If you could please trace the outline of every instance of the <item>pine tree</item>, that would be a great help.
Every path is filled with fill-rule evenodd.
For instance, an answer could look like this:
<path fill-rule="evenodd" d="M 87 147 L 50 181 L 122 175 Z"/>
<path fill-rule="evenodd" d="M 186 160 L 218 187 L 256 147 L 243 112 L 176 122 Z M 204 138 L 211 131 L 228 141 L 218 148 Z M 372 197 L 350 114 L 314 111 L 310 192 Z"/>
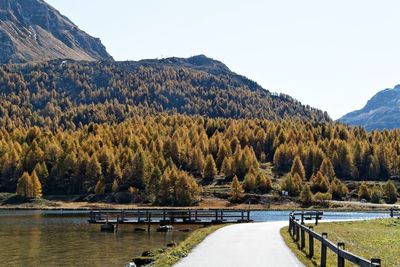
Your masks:
<path fill-rule="evenodd" d="M 386 201 L 389 204 L 393 204 L 397 202 L 398 192 L 397 194 L 397 189 L 395 185 L 391 180 L 384 185 L 384 193 Z"/>
<path fill-rule="evenodd" d="M 312 204 L 313 199 L 312 194 L 310 188 L 308 184 L 305 184 L 302 189 L 300 193 L 300 201 L 304 206 L 308 206 Z"/>
<path fill-rule="evenodd" d="M 333 166 L 329 158 L 326 157 L 322 162 L 320 169 L 320 172 L 330 180 L 328 181 L 332 181 L 335 176 L 335 174 Z"/>
<path fill-rule="evenodd" d="M 272 187 L 272 183 L 271 178 L 267 175 L 260 172 L 257 176 L 256 181 L 256 187 L 259 192 L 263 194 L 263 193 L 267 193 L 267 192 L 271 191 Z"/>
<path fill-rule="evenodd" d="M 297 172 L 294 176 L 290 175 L 290 174 L 286 176 L 282 182 L 281 186 L 282 190 L 287 191 L 290 196 L 298 196 L 301 190 L 301 186 L 302 180 L 299 174 Z"/>
<path fill-rule="evenodd" d="M 214 179 L 217 174 L 217 168 L 214 160 L 211 154 L 210 153 L 207 157 L 206 162 L 203 173 L 203 177 L 210 180 Z"/>
<path fill-rule="evenodd" d="M 338 178 L 337 179 L 335 176 L 330 185 L 329 192 L 332 196 L 332 198 L 336 200 L 340 200 L 344 197 L 345 197 L 348 192 L 348 189 L 346 185 L 341 182 Z"/>
<path fill-rule="evenodd" d="M 22 176 L 20 177 L 18 181 L 16 193 L 21 196 L 30 198 L 33 197 L 34 193 L 33 185 L 32 180 L 28 172 L 24 172 Z"/>
<path fill-rule="evenodd" d="M 96 184 L 95 189 L 95 194 L 104 194 L 105 190 L 105 182 L 103 178 L 101 178 L 101 180 L 100 178 Z"/>
<path fill-rule="evenodd" d="M 232 202 L 236 202 L 240 200 L 243 196 L 243 192 L 244 192 L 243 188 L 238 179 L 237 176 L 234 176 L 234 177 L 231 184 L 230 195 L 230 199 Z"/>
<path fill-rule="evenodd" d="M 220 172 L 221 175 L 225 175 L 228 178 L 233 178 L 234 173 L 232 169 L 232 159 L 229 157 L 225 157 L 222 164 Z"/>
<path fill-rule="evenodd" d="M 218 169 L 221 169 L 221 167 L 225 158 L 228 156 L 228 152 L 224 144 L 220 144 L 222 145 L 219 147 L 218 153 L 216 159 L 216 164 Z"/>
<path fill-rule="evenodd" d="M 244 179 L 243 183 L 243 187 L 246 193 L 247 192 L 254 192 L 256 188 L 256 176 L 254 172 L 254 170 L 252 170 L 248 172 Z"/>
<path fill-rule="evenodd" d="M 95 154 L 90 158 L 90 159 L 87 164 L 85 174 L 87 181 L 88 179 L 89 185 L 93 185 L 101 178 L 102 174 L 101 170 L 101 166 Z"/>
<path fill-rule="evenodd" d="M 294 159 L 293 164 L 292 162 L 291 172 L 290 172 L 293 177 L 296 174 L 298 174 L 303 181 L 305 178 L 305 172 L 304 167 L 301 160 L 299 156 L 296 156 Z"/>
<path fill-rule="evenodd" d="M 119 190 L 119 184 L 117 179 L 114 179 L 112 186 L 112 191 L 115 195 Z"/>
<path fill-rule="evenodd" d="M 38 175 L 37 175 L 35 170 L 33 170 L 33 171 L 30 178 L 32 183 L 33 190 L 32 194 L 33 193 L 32 197 L 39 198 L 42 196 L 42 186 L 39 179 Z"/>
<path fill-rule="evenodd" d="M 157 197 L 157 193 L 160 187 L 161 177 L 162 175 L 160 170 L 157 166 L 155 167 L 154 167 L 149 179 L 147 182 L 146 187 L 146 191 L 151 202 L 155 203 L 155 198 Z"/>

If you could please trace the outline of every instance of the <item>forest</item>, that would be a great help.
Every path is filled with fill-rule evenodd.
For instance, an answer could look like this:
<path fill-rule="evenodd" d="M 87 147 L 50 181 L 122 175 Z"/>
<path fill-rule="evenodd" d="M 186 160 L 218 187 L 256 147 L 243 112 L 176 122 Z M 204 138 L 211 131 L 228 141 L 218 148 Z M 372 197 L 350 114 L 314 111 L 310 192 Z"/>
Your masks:
<path fill-rule="evenodd" d="M 172 114 L 176 113 L 226 118 L 257 118 L 274 120 L 282 117 L 299 118 L 314 121 L 331 121 L 327 113 L 304 105 L 287 95 L 271 93 L 249 79 L 232 72 L 220 62 L 201 56 L 186 59 L 170 58 L 171 59 L 121 62 L 84 62 L 55 60 L 41 63 L 32 63 L 0 66 L 0 127 L 8 128 L 37 126 L 49 128 L 54 131 L 60 129 L 76 129 L 91 123 L 120 123 L 138 114 L 145 115 L 161 112 Z"/>
<path fill-rule="evenodd" d="M 203 185 L 220 176 L 232 185 L 232 199 L 238 198 L 243 191 L 253 193 L 268 193 L 271 189 L 288 191 L 290 195 L 303 198 L 311 193 L 322 200 L 330 194 L 329 198 L 340 199 L 348 192 L 343 180 L 361 181 L 367 180 L 386 181 L 399 175 L 400 159 L 399 130 L 368 132 L 359 127 L 353 128 L 332 122 L 320 123 L 295 119 L 285 119 L 273 121 L 264 119 L 228 119 L 197 116 L 159 114 L 155 115 L 137 115 L 118 124 L 89 123 L 73 130 L 59 128 L 18 126 L 12 129 L 2 128 L 0 134 L 0 191 L 16 192 L 28 196 L 58 194 L 93 194 L 114 193 L 120 202 L 129 201 L 146 202 L 162 205 L 193 205 L 200 200 Z M 269 162 L 274 166 L 274 174 L 282 177 L 280 184 L 272 184 L 272 177 L 261 171 L 260 165 Z M 370 199 L 372 193 L 381 194 L 383 189 L 360 188 L 361 197 Z M 129 200 L 125 199 L 128 192 Z"/>

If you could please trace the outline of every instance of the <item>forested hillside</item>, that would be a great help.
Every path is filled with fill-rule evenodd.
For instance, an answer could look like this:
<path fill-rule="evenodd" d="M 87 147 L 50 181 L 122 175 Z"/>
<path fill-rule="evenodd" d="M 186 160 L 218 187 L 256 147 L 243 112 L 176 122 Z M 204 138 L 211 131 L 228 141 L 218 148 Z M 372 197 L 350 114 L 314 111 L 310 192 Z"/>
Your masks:
<path fill-rule="evenodd" d="M 120 124 L 88 124 L 76 130 L 51 129 L 35 127 L 17 127 L 7 130 L 3 128 L 0 133 L 0 191 L 15 191 L 19 179 L 19 188 L 26 188 L 22 176 L 28 181 L 27 175 L 31 176 L 33 181 L 38 177 L 44 194 L 72 194 L 114 192 L 128 191 L 139 200 L 162 204 L 187 205 L 192 204 L 197 200 L 202 189 L 200 185 L 213 180 L 220 174 L 229 183 L 236 175 L 247 192 L 267 193 L 273 187 L 287 190 L 293 195 L 298 195 L 302 186 L 309 181 L 313 188 L 314 192 L 332 190 L 342 186 L 335 176 L 342 180 L 387 180 L 390 176 L 399 174 L 400 160 L 399 130 L 368 133 L 361 128 L 350 128 L 339 124 L 327 123 L 314 123 L 291 119 L 278 121 L 258 120 L 215 119 L 196 116 L 172 115 L 160 115 L 136 116 Z M 282 184 L 271 186 L 271 177 L 259 171 L 259 165 L 264 162 L 274 162 L 276 172 L 289 173 Z"/>
<path fill-rule="evenodd" d="M 306 119 L 312 121 L 331 121 L 327 113 L 304 105 L 288 96 L 272 94 L 251 80 L 232 72 L 222 63 L 203 56 L 198 56 L 187 59 L 173 58 L 158 60 L 145 60 L 137 62 L 79 62 L 59 60 L 35 64 L 31 63 L 22 65 L 0 65 L 0 126 L 11 130 L 16 126 L 33 126 L 48 127 L 53 130 L 62 129 L 73 129 L 89 123 L 119 123 L 138 114 L 153 114 L 157 112 L 180 113 L 191 115 L 204 115 L 209 117 L 278 119 L 286 117 Z"/>

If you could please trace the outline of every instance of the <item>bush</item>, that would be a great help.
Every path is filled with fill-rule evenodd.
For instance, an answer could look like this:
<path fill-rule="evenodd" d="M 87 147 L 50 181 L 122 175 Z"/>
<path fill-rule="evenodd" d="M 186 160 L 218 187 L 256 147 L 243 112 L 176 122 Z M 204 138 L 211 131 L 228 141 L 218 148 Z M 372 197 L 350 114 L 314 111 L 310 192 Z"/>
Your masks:
<path fill-rule="evenodd" d="M 370 194 L 367 184 L 364 182 L 363 181 L 359 187 L 358 194 L 358 196 L 360 200 L 363 199 L 370 200 Z"/>
<path fill-rule="evenodd" d="M 398 197 L 397 189 L 395 185 L 392 181 L 390 181 L 386 183 L 384 187 L 384 191 L 386 203 L 391 204 L 393 204 L 397 202 L 397 195 Z"/>
<path fill-rule="evenodd" d="M 310 188 L 308 184 L 306 184 L 303 188 L 300 194 L 300 201 L 303 205 L 308 206 L 312 204 L 313 200 L 312 193 Z"/>
<path fill-rule="evenodd" d="M 375 185 L 372 190 L 371 195 L 371 202 L 374 203 L 380 203 L 380 202 L 383 197 L 383 192 L 381 186 L 377 185 Z"/>

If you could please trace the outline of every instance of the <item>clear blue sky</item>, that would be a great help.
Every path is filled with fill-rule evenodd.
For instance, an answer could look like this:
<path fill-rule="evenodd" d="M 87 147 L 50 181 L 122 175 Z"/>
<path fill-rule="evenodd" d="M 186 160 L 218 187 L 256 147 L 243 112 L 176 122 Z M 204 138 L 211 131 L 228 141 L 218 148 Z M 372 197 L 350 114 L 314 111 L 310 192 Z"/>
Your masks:
<path fill-rule="evenodd" d="M 380 90 L 394 86 L 400 82 L 400 36 L 399 32 L 400 20 L 400 0 L 340 0 L 332 1 L 310 0 L 246 0 L 239 1 L 233 0 L 145 0 L 141 1 L 125 0 L 46 0 L 89 34 L 100 38 L 110 54 L 117 60 L 134 60 L 175 56 L 182 57 L 203 54 L 222 61 L 232 70 L 256 81 L 265 88 L 275 92 L 284 92 L 307 104 L 327 111 L 335 119 L 350 111 L 363 107 L 367 100 Z"/>

